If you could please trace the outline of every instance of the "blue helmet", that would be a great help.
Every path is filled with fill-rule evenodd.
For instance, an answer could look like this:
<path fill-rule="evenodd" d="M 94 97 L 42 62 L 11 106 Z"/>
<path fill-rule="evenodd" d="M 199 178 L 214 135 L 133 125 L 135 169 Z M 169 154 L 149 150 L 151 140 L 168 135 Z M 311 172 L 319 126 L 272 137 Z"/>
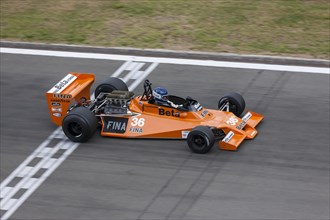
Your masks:
<path fill-rule="evenodd" d="M 168 99 L 168 93 L 167 89 L 166 89 L 162 87 L 157 87 L 153 90 L 152 94 L 155 100 L 155 101 L 160 102 L 166 103 Z"/>

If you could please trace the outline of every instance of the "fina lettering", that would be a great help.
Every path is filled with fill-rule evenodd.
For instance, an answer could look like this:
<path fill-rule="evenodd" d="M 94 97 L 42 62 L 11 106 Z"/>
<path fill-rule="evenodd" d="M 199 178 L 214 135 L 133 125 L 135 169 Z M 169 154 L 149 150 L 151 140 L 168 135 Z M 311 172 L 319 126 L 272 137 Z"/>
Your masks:
<path fill-rule="evenodd" d="M 130 132 L 135 133 L 142 133 L 143 131 L 144 130 L 140 127 L 131 127 L 130 130 Z"/>
<path fill-rule="evenodd" d="M 105 122 L 104 123 L 103 132 L 118 133 L 125 133 L 126 131 L 128 120 L 127 118 L 105 117 L 101 119 Z"/>
<path fill-rule="evenodd" d="M 107 125 L 107 129 L 109 130 L 120 131 L 125 131 L 126 127 L 126 123 L 124 122 L 108 121 Z"/>
<path fill-rule="evenodd" d="M 160 108 L 159 109 L 159 115 L 163 115 L 176 117 L 180 117 L 180 112 L 176 111 L 173 110 L 173 109 L 170 111 Z"/>

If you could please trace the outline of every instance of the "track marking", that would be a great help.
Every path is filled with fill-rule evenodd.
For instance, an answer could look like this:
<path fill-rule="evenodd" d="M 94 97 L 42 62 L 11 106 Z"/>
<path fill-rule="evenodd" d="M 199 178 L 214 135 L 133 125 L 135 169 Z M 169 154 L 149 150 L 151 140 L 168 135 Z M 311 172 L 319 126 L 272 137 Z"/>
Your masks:
<path fill-rule="evenodd" d="M 131 85 L 133 88 L 136 88 L 143 80 L 144 79 L 158 66 L 158 63 L 153 63 L 144 71 L 139 71 L 135 73 L 137 74 L 141 74 L 139 78 L 139 75 L 133 77 L 136 79 Z"/>
<path fill-rule="evenodd" d="M 256 69 L 252 67 L 255 64 L 249 64 L 250 68 L 243 66 L 235 66 L 241 64 L 247 64 L 245 63 L 222 62 L 212 61 L 200 61 L 192 60 L 178 59 L 158 58 L 140 57 L 120 56 L 120 59 L 116 60 L 124 60 L 131 59 L 126 62 L 126 66 L 120 66 L 121 70 L 119 69 L 115 72 L 118 76 L 122 75 L 123 71 L 128 70 L 132 71 L 137 62 L 145 62 L 149 61 L 146 59 L 160 59 L 160 61 L 167 59 L 163 62 L 158 63 L 171 63 L 170 61 L 174 60 L 174 61 L 180 63 L 173 63 L 174 64 L 198 65 L 203 66 L 209 66 L 226 67 L 237 68 Z M 30 193 L 26 193 L 17 199 L 12 199 L 14 198 L 9 199 L 7 203 L 6 208 L 13 210 L 12 213 L 32 194 L 39 185 L 35 184 L 36 178 L 32 178 L 24 184 L 24 188 L 25 187 L 29 189 L 33 189 Z M 313 73 L 320 73 L 329 74 L 329 68 L 300 67 L 306 71 L 302 71 L 298 69 L 294 70 L 287 70 L 293 72 L 307 72 L 311 70 L 317 71 Z M 115 55 L 101 54 L 97 54 L 105 57 L 98 57 L 93 54 L 88 53 L 90 57 L 82 57 L 80 58 L 101 59 L 109 59 L 109 56 L 119 56 Z M 136 71 L 132 75 L 132 79 L 136 76 L 149 75 L 145 73 L 147 73 L 149 69 L 152 71 L 152 63 L 146 71 Z M 53 136 L 57 138 L 63 138 L 64 134 L 60 132 Z M 8 187 L 8 186 L 3 189 L 6 191 L 6 194 L 15 187 Z M 234 66 L 222 66 L 220 65 L 226 63 L 235 64 Z M 282 66 L 280 65 L 267 65 L 269 68 L 274 67 Z M 61 56 L 55 55 L 46 55 L 48 56 L 69 57 L 71 56 L 63 56 L 63 53 Z M 49 173 L 48 176 L 54 171 L 48 172 L 48 170 L 43 174 Z M 204 62 L 212 62 L 214 65 L 207 64 Z M 297 67 L 291 66 L 283 66 L 286 67 L 295 68 Z M 278 70 L 280 69 L 271 69 L 263 68 L 269 70 Z M 173 210 L 168 217 L 176 211 Z M 267 64 L 257 64 L 260 66 L 266 65 Z M 47 152 L 43 150 L 43 154 L 47 154 Z M 29 54 L 32 55 L 43 55 L 41 54 Z M 44 181 L 43 177 L 42 175 L 40 179 Z M 0 48 L 1 52 L 3 52 L 3 48 Z M 3 217 L 7 216 L 7 211 Z M 2 189 L 0 194 L 3 194 Z M 135 63 L 131 60 L 137 61 Z M 196 63 L 189 63 L 190 61 Z M 58 166 L 63 162 L 62 160 Z M 64 52 L 67 53 L 73 53 L 71 52 Z M 180 61 L 184 61 L 181 64 Z M 322 72 L 316 72 L 320 70 Z M 80 53 L 74 53 L 77 54 L 82 54 Z M 35 51 L 34 49 L 30 51 Z M 159 64 L 157 63 L 155 67 Z M 67 150 L 69 148 L 66 146 Z M 71 151 L 73 152 L 75 148 Z M 67 156 L 71 154 L 70 152 Z M 14 52 L 17 54 L 21 54 Z M 168 62 L 164 62 L 167 60 Z M 22 198 L 26 198 L 23 200 Z M 284 69 L 279 70 L 281 71 Z M 115 60 L 117 59 L 112 59 Z M 258 69 L 260 68 L 255 68 Z M 132 87 L 133 83 L 131 86 Z M 25 173 L 27 172 L 22 172 Z"/>
<path fill-rule="evenodd" d="M 125 61 L 129 60 L 137 62 L 145 62 L 158 63 L 175 64 L 200 66 L 219 67 L 235 68 L 252 69 L 257 69 L 279 71 L 313 73 L 330 74 L 330 68 L 309 67 L 303 66 L 276 65 L 268 64 L 251 63 L 237 62 L 229 62 L 206 60 L 180 59 L 168 58 L 147 57 L 139 56 L 117 55 L 110 54 L 90 53 L 69 52 L 59 51 L 42 50 L 22 49 L 9 48 L 1 47 L 0 50 L 1 53 L 18 54 L 31 55 L 52 56 L 59 57 L 82 58 L 92 59 L 115 60 Z"/>
<path fill-rule="evenodd" d="M 7 220 L 27 199 L 62 163 L 79 145 L 79 143 L 75 143 L 68 140 L 60 127 L 59 127 L 45 140 L 39 145 L 35 151 L 22 162 L 0 185 L 1 198 L 0 207 L 4 213 L 1 217 L 2 220 Z M 153 63 L 144 71 L 139 70 L 148 63 L 146 63 L 127 61 L 111 76 L 122 78 L 126 83 L 129 81 L 134 80 L 132 84 L 127 86 L 131 92 L 158 66 L 158 63 Z M 18 182 L 13 186 L 7 186 L 16 178 L 20 178 Z M 37 163 L 31 166 L 30 163 L 37 158 L 39 159 Z M 59 142 L 52 148 L 51 143 L 55 140 Z M 23 191 L 19 198 L 15 198 L 16 194 L 21 191 Z M 62 153 L 58 158 L 54 158 L 55 154 L 60 152 Z M 126 76 L 122 76 L 125 71 L 130 71 Z M 39 177 L 35 177 L 38 172 L 42 172 Z"/>
<path fill-rule="evenodd" d="M 145 63 L 137 63 L 133 62 L 137 65 L 134 65 L 134 66 L 130 71 L 123 79 L 124 82 L 128 82 L 128 80 L 132 78 L 133 74 L 134 76 L 136 72 L 143 67 Z"/>

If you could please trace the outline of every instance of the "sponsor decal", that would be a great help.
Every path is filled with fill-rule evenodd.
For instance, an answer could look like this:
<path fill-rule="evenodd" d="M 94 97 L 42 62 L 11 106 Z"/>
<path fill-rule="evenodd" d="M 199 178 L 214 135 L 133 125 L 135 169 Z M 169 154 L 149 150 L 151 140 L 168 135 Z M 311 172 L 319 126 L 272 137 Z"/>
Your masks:
<path fill-rule="evenodd" d="M 65 103 L 69 103 L 72 101 L 69 99 L 51 99 L 51 102 L 56 102 Z"/>
<path fill-rule="evenodd" d="M 57 102 L 51 102 L 51 106 L 61 106 L 61 103 Z"/>
<path fill-rule="evenodd" d="M 234 135 L 235 134 L 231 131 L 229 131 L 227 135 L 226 135 L 222 141 L 227 143 L 231 140 Z"/>
<path fill-rule="evenodd" d="M 238 118 L 237 120 L 236 115 L 235 117 L 234 115 L 230 117 L 226 122 L 226 123 L 230 125 L 235 126 L 238 121 Z"/>
<path fill-rule="evenodd" d="M 235 127 L 240 130 L 247 124 L 245 123 L 247 122 L 243 121 L 237 126 Z"/>
<path fill-rule="evenodd" d="M 52 107 L 52 112 L 62 112 L 62 108 L 58 108 Z"/>
<path fill-rule="evenodd" d="M 190 131 L 182 131 L 181 134 L 182 132 L 182 137 L 183 139 L 187 139 L 188 135 Z"/>
<path fill-rule="evenodd" d="M 63 115 L 60 113 L 53 113 L 53 116 L 57 117 L 61 117 Z"/>
<path fill-rule="evenodd" d="M 247 123 L 247 121 L 251 118 L 252 114 L 249 112 L 247 112 L 242 118 L 243 121 L 237 126 L 235 127 L 240 130 L 244 128 L 244 127 Z"/>
<path fill-rule="evenodd" d="M 153 97 L 161 100 L 162 99 L 162 95 L 159 94 L 153 91 L 152 94 L 152 96 L 155 96 Z"/>
<path fill-rule="evenodd" d="M 76 79 L 78 78 L 75 75 L 69 74 L 67 75 L 62 79 L 52 88 L 47 92 L 50 93 L 59 93 L 61 92 L 66 88 Z"/>
<path fill-rule="evenodd" d="M 71 99 L 72 97 L 72 95 L 70 94 L 53 94 L 54 99 L 55 98 L 66 99 Z"/>
<path fill-rule="evenodd" d="M 252 114 L 249 112 L 247 112 L 242 118 L 243 121 L 246 122 L 251 118 Z"/>
<path fill-rule="evenodd" d="M 199 111 L 203 109 L 203 108 L 200 103 L 196 102 L 198 103 L 196 103 L 193 105 L 196 110 Z"/>
<path fill-rule="evenodd" d="M 180 112 L 176 111 L 172 109 L 171 111 L 166 110 L 162 108 L 159 108 L 159 115 L 163 115 L 176 117 L 180 117 Z"/>
<path fill-rule="evenodd" d="M 108 117 L 103 117 L 104 124 L 103 131 L 103 132 L 118 133 L 125 133 L 126 131 L 128 120 L 127 118 Z"/>
<path fill-rule="evenodd" d="M 201 114 L 202 118 L 203 116 L 204 118 L 209 111 L 208 110 L 204 110 Z"/>
<path fill-rule="evenodd" d="M 140 127 L 130 127 L 129 131 L 133 133 L 142 133 L 143 131 L 144 130 Z"/>

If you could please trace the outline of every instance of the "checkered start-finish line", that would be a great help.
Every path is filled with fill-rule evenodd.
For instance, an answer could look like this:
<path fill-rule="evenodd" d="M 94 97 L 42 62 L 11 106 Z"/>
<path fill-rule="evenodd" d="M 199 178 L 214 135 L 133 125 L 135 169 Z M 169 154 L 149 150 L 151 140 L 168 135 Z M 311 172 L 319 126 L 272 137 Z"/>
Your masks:
<path fill-rule="evenodd" d="M 1 211 L 1 220 L 7 220 L 28 198 L 61 164 L 79 145 L 78 143 L 71 142 L 64 134 L 61 127 L 59 127 L 44 141 L 39 145 L 37 149 L 20 164 L 0 185 L 1 199 L 0 205 Z M 127 61 L 118 69 L 112 74 L 112 77 L 117 77 L 122 79 L 127 84 L 130 91 L 134 90 L 158 65 L 158 63 L 148 63 Z M 94 98 L 94 94 L 92 94 L 92 98 Z"/>

